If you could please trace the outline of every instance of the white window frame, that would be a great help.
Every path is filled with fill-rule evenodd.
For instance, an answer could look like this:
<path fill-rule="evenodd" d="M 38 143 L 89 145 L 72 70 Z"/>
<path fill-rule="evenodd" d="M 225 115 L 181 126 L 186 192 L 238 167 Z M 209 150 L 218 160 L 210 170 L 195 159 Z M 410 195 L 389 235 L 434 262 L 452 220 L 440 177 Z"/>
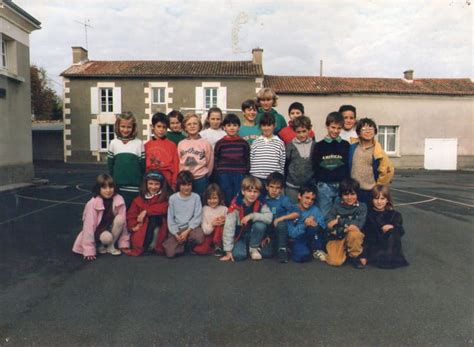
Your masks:
<path fill-rule="evenodd" d="M 151 88 L 152 94 L 152 104 L 166 104 L 166 88 L 164 87 L 153 87 Z"/>
<path fill-rule="evenodd" d="M 110 143 L 115 137 L 114 126 L 114 124 L 100 124 L 99 127 L 99 137 L 98 142 L 99 140 L 98 148 L 100 152 L 104 152 L 107 151 Z M 105 135 L 105 140 L 102 139 L 103 135 Z M 104 140 L 105 142 L 105 147 L 104 144 Z"/>
<path fill-rule="evenodd" d="M 218 92 L 219 88 L 217 87 L 205 87 L 204 90 L 204 101 L 203 99 L 204 108 L 207 110 L 213 107 L 218 107 Z M 208 94 L 209 91 L 209 96 Z"/>
<path fill-rule="evenodd" d="M 390 155 L 398 155 L 399 141 L 399 126 L 397 125 L 379 125 L 378 128 L 377 140 L 381 145 L 385 152 Z M 387 147 L 389 142 L 388 140 L 389 136 L 394 136 L 394 146 L 393 150 L 389 150 Z"/>
<path fill-rule="evenodd" d="M 0 68 L 6 69 L 7 67 L 8 62 L 7 57 L 7 44 L 2 35 L 0 33 Z"/>
<path fill-rule="evenodd" d="M 114 111 L 114 95 L 113 88 L 109 87 L 104 87 L 106 88 L 99 88 L 99 100 L 100 112 L 103 113 L 113 113 Z M 103 101 L 103 92 L 105 92 L 105 104 Z"/>

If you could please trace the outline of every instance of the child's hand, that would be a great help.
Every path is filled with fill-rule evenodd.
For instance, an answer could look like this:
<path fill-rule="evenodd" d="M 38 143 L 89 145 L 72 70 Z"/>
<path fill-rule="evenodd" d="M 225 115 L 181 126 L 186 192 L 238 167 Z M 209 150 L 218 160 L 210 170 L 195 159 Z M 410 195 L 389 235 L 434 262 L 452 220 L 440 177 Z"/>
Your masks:
<path fill-rule="evenodd" d="M 234 259 L 232 253 L 233 252 L 227 251 L 225 256 L 221 257 L 220 260 L 221 261 L 232 261 L 233 263 Z"/>
<path fill-rule="evenodd" d="M 184 243 L 187 239 L 191 230 L 192 229 L 186 229 L 177 235 L 176 237 L 179 243 Z"/>
<path fill-rule="evenodd" d="M 135 232 L 138 231 L 142 224 L 140 223 L 135 226 L 136 227 L 131 228 L 131 231 Z"/>
<path fill-rule="evenodd" d="M 327 224 L 328 229 L 333 229 L 336 224 L 338 223 L 338 219 L 334 219 L 329 222 Z"/>
<path fill-rule="evenodd" d="M 243 225 L 247 225 L 252 219 L 252 214 L 250 214 L 246 216 L 241 219 L 241 224 Z"/>
<path fill-rule="evenodd" d="M 138 223 L 142 223 L 147 213 L 147 212 L 148 211 L 144 210 L 138 215 L 137 220 Z"/>
<path fill-rule="evenodd" d="M 83 256 L 83 259 L 89 261 L 96 260 L 96 256 Z"/>
<path fill-rule="evenodd" d="M 360 229 L 355 225 L 352 224 L 348 226 L 343 230 L 347 233 L 348 232 L 356 232 L 356 231 L 360 232 Z"/>
<path fill-rule="evenodd" d="M 318 225 L 313 216 L 310 216 L 304 220 L 304 222 L 305 226 L 314 227 L 316 227 Z"/>
<path fill-rule="evenodd" d="M 278 218 L 276 218 L 273 222 L 274 227 L 277 227 L 277 224 L 281 222 L 282 221 Z"/>
<path fill-rule="evenodd" d="M 212 225 L 213 226 L 220 226 L 224 225 L 225 221 L 225 216 L 220 216 L 218 217 L 217 217 L 213 220 Z"/>
<path fill-rule="evenodd" d="M 266 236 L 261 242 L 261 246 L 262 248 L 269 244 L 271 240 L 269 236 Z"/>
<path fill-rule="evenodd" d="M 387 225 L 383 225 L 382 228 L 383 233 L 386 233 L 394 228 L 394 226 L 390 224 L 385 224 Z"/>

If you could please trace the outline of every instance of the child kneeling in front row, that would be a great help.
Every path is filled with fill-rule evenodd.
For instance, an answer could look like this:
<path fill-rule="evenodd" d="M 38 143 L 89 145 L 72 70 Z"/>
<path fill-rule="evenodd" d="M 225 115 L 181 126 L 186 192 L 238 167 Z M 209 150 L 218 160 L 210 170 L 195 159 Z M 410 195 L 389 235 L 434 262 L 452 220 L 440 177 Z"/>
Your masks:
<path fill-rule="evenodd" d="M 327 226 L 329 233 L 329 240 L 327 244 L 327 257 L 326 261 L 329 265 L 340 266 L 346 261 L 347 257 L 354 267 L 360 269 L 364 268 L 367 262 L 367 258 L 362 258 L 364 236 L 362 229 L 365 223 L 367 214 L 367 208 L 365 204 L 358 201 L 357 193 L 359 190 L 359 186 L 358 182 L 352 179 L 345 179 L 340 183 L 339 190 L 339 195 L 342 201 L 336 201 L 326 217 L 327 219 Z"/>
<path fill-rule="evenodd" d="M 127 212 L 127 226 L 131 234 L 131 249 L 123 250 L 126 255 L 133 256 L 138 256 L 148 251 L 153 251 L 158 254 L 164 254 L 163 243 L 166 238 L 168 233 L 166 217 L 167 215 L 169 190 L 166 179 L 161 173 L 152 170 L 146 173 L 140 189 L 140 195 L 134 199 L 130 207 Z"/>
<path fill-rule="evenodd" d="M 107 174 L 102 174 L 97 177 L 96 182 L 92 190 L 93 196 L 86 204 L 83 214 L 83 226 L 82 230 L 77 237 L 73 246 L 73 252 L 83 255 L 85 260 L 95 260 L 97 252 L 102 254 L 107 253 L 114 255 L 120 255 L 121 251 L 115 248 L 115 244 L 118 239 L 118 244 L 119 248 L 129 248 L 129 235 L 126 229 L 126 211 L 125 202 L 121 195 L 117 194 L 117 190 L 112 177 Z"/>
<path fill-rule="evenodd" d="M 164 250 L 167 257 L 171 258 L 177 255 L 184 253 L 186 243 L 191 252 L 195 245 L 201 244 L 204 240 L 204 234 L 201 228 L 202 212 L 202 207 L 201 200 L 198 194 L 192 192 L 194 178 L 191 172 L 185 170 L 180 172 L 177 177 L 176 190 L 177 192 L 170 197 L 167 218 L 169 235 L 163 243 Z"/>
<path fill-rule="evenodd" d="M 304 185 L 299 189 L 297 210 L 299 217 L 292 221 L 288 221 L 288 231 L 290 239 L 291 249 L 291 258 L 296 262 L 303 262 L 311 260 L 311 253 L 317 260 L 326 261 L 326 255 L 323 250 L 324 233 L 326 226 L 324 218 L 320 210 L 314 203 L 317 195 L 316 188 L 311 185 Z"/>
<path fill-rule="evenodd" d="M 252 260 L 261 260 L 262 256 L 259 250 L 260 245 L 268 226 L 272 221 L 272 213 L 266 204 L 262 203 L 259 199 L 262 187 L 261 181 L 256 177 L 248 176 L 242 180 L 241 187 L 241 192 L 232 200 L 224 226 L 223 241 L 223 246 L 226 253 L 220 260 L 224 261 L 245 260 L 249 253 Z"/>

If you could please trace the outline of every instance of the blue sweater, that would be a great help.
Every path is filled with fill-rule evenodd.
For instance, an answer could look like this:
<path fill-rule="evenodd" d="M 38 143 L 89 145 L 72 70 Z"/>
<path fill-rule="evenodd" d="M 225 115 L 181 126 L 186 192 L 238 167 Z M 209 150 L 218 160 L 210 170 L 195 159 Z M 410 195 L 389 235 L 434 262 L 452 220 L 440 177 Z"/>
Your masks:
<path fill-rule="evenodd" d="M 297 238 L 305 233 L 306 226 L 304 223 L 305 219 L 311 216 L 313 216 L 316 221 L 321 228 L 326 229 L 326 223 L 323 216 L 321 212 L 317 206 L 313 205 L 312 207 L 306 210 L 301 210 L 298 205 L 297 212 L 300 212 L 300 217 L 292 221 L 288 221 L 288 234 L 290 238 Z"/>

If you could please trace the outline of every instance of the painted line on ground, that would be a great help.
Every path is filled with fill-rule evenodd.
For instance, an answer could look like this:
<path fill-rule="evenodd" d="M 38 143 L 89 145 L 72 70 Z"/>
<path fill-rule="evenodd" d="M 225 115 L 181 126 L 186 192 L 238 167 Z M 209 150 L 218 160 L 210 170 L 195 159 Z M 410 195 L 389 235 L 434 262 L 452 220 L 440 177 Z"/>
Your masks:
<path fill-rule="evenodd" d="M 59 205 L 67 203 L 74 200 L 82 197 L 86 195 L 87 194 L 82 194 L 80 195 L 75 197 L 64 201 L 47 206 L 43 208 L 38 209 L 22 215 L 14 217 L 5 221 L 0 222 L 0 225 L 6 224 L 10 222 L 15 221 L 17 220 L 28 216 L 45 210 Z M 90 192 L 86 193 L 89 194 L 89 193 Z"/>
<path fill-rule="evenodd" d="M 84 189 L 80 188 L 80 185 L 82 184 L 77 184 L 75 187 L 77 190 L 86 192 L 91 193 L 91 191 L 89 190 Z"/>
<path fill-rule="evenodd" d="M 456 201 L 448 199 L 438 197 L 422 194 L 399 189 L 391 188 L 392 191 L 396 191 L 409 194 L 420 196 L 432 199 L 434 199 L 447 202 L 464 206 L 471 208 L 474 208 L 474 205 Z"/>
<path fill-rule="evenodd" d="M 413 202 L 405 203 L 395 204 L 395 207 L 405 206 L 409 205 L 413 205 L 425 203 L 431 202 L 437 200 L 437 198 L 433 198 L 431 199 L 425 200 Z"/>
<path fill-rule="evenodd" d="M 60 203 L 71 204 L 84 205 L 87 203 L 71 202 L 66 202 L 62 200 L 55 200 L 38 198 L 25 196 L 17 194 L 14 196 L 21 198 L 29 200 L 33 200 L 45 202 Z"/>

